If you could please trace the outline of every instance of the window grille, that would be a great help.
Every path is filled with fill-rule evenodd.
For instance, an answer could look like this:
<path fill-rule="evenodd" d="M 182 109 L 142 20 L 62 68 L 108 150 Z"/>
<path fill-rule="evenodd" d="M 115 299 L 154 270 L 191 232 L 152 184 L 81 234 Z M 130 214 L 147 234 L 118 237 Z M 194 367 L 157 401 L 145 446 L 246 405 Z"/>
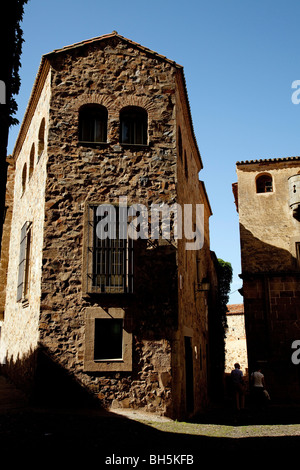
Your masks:
<path fill-rule="evenodd" d="M 89 210 L 88 251 L 89 262 L 87 264 L 89 272 L 87 273 L 89 290 L 92 292 L 107 293 L 133 293 L 133 240 L 127 236 L 127 228 L 125 235 L 121 234 L 125 224 L 121 224 L 121 231 L 120 233 L 121 212 L 118 207 L 112 206 L 113 211 L 106 212 L 102 215 L 97 215 L 97 206 L 90 206 Z M 114 238 L 109 236 L 108 231 L 106 238 L 98 236 L 97 229 L 97 225 L 102 221 L 104 227 L 103 218 L 113 229 Z"/>

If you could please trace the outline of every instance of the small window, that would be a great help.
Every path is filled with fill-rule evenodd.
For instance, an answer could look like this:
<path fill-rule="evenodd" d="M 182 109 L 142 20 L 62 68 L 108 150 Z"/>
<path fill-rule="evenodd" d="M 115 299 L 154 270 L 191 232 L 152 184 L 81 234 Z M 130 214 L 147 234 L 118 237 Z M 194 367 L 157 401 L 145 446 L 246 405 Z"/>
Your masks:
<path fill-rule="evenodd" d="M 26 222 L 23 226 L 21 230 L 20 252 L 18 272 L 17 297 L 17 302 L 24 301 L 28 301 L 29 296 L 30 276 L 30 256 L 31 252 L 32 230 L 32 222 Z"/>
<path fill-rule="evenodd" d="M 85 338 L 84 371 L 99 372 L 132 371 L 132 325 L 130 316 L 127 316 L 124 309 L 111 307 L 103 309 L 99 307 L 87 307 L 85 318 Z"/>
<path fill-rule="evenodd" d="M 120 118 L 120 141 L 122 144 L 147 145 L 148 121 L 147 112 L 143 108 L 131 106 L 121 109 Z"/>
<path fill-rule="evenodd" d="M 44 150 L 45 142 L 45 118 L 43 118 L 40 125 L 38 137 L 38 159 L 40 158 Z"/>
<path fill-rule="evenodd" d="M 81 142 L 96 143 L 107 143 L 107 125 L 108 113 L 106 108 L 100 105 L 85 105 L 80 109 L 79 116 L 79 139 Z"/>
<path fill-rule="evenodd" d="M 23 167 L 22 174 L 22 196 L 24 193 L 26 188 L 27 174 L 27 165 L 25 162 Z"/>
<path fill-rule="evenodd" d="M 268 174 L 264 174 L 259 176 L 258 176 L 256 180 L 256 192 L 259 193 L 263 193 L 272 192 L 273 190 L 273 185 L 272 176 Z"/>
<path fill-rule="evenodd" d="M 30 154 L 29 171 L 29 178 L 31 178 L 34 168 L 35 149 L 35 147 L 33 143 L 32 145 Z"/>
<path fill-rule="evenodd" d="M 94 347 L 94 360 L 115 360 L 122 359 L 123 354 L 122 350 L 123 344 L 123 319 L 99 319 L 95 319 Z"/>

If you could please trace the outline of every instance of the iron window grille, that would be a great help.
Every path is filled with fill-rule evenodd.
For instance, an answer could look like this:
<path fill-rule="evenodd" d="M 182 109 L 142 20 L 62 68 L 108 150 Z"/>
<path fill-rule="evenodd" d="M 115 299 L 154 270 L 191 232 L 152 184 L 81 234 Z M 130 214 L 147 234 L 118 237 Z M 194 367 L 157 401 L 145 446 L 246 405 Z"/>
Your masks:
<path fill-rule="evenodd" d="M 29 292 L 30 276 L 30 254 L 31 250 L 32 230 L 32 222 L 25 222 L 21 230 L 20 253 L 18 271 L 17 296 L 17 302 L 24 301 L 28 301 Z"/>
<path fill-rule="evenodd" d="M 124 221 L 121 220 L 122 214 L 118 206 L 110 206 L 115 208 L 115 215 L 113 218 L 111 212 L 106 212 L 102 215 L 97 215 L 97 210 L 98 206 L 91 204 L 88 208 L 88 227 L 87 254 L 88 258 L 87 269 L 87 282 L 88 292 L 93 293 L 108 293 L 112 294 L 133 293 L 133 240 L 127 236 L 127 224 L 126 227 L 126 232 L 124 235 Z M 97 233 L 97 225 L 105 218 L 108 224 L 112 224 L 115 229 L 115 238 L 110 237 L 100 238 Z M 120 232 L 120 226 L 122 227 Z"/>

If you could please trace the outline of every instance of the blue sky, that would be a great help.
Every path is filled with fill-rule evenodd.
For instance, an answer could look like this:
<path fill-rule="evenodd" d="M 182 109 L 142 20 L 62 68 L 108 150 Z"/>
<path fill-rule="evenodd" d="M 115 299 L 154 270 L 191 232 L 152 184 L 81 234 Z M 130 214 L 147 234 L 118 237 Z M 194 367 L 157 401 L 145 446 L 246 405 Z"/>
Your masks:
<path fill-rule="evenodd" d="M 300 2 L 296 0 L 188 0 L 184 2 L 176 0 L 154 0 L 147 2 L 134 0 L 105 2 L 100 0 L 30 0 L 26 6 L 22 25 L 25 42 L 23 46 L 21 75 L 21 89 L 17 99 L 19 110 L 17 116 L 21 123 L 42 55 L 55 49 L 76 42 L 109 33 L 113 30 L 183 65 L 185 74 L 195 133 L 204 166 L 199 179 L 204 180 L 213 212 L 210 222 L 211 248 L 219 258 L 231 262 L 235 274 L 231 288 L 230 303 L 240 303 L 243 299 L 236 290 L 243 284 L 238 276 L 241 270 L 238 215 L 235 208 L 231 185 L 237 180 L 235 162 L 243 160 L 292 156 L 300 155 L 300 106 L 292 103 L 292 81 L 300 79 Z M 10 132 L 8 152 L 12 152 L 19 128 L 15 126 Z"/>

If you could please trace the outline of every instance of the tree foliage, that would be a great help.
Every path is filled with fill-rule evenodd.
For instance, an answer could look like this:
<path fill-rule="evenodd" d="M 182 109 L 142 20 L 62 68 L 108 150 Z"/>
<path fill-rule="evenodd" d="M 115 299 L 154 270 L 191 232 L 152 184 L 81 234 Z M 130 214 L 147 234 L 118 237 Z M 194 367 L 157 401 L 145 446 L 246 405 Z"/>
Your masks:
<path fill-rule="evenodd" d="M 21 64 L 20 58 L 21 58 L 23 39 L 23 32 L 21 26 L 21 22 L 23 18 L 24 10 L 24 6 L 29 0 L 11 0 L 4 3 L 3 7 L 4 11 L 2 19 L 3 24 L 1 24 L 2 34 L 5 35 L 5 48 L 3 48 L 2 62 L 3 70 L 0 78 L 6 83 L 7 109 L 6 108 L 8 126 L 19 123 L 15 117 L 14 117 L 17 111 L 17 104 L 14 96 L 19 93 L 20 85 L 20 80 L 19 71 Z"/>
<path fill-rule="evenodd" d="M 233 274 L 231 263 L 230 263 L 218 258 L 217 273 L 218 277 L 219 289 L 219 305 L 222 322 L 224 329 L 227 324 L 226 320 L 227 306 L 229 299 L 230 288 L 232 280 Z"/>

